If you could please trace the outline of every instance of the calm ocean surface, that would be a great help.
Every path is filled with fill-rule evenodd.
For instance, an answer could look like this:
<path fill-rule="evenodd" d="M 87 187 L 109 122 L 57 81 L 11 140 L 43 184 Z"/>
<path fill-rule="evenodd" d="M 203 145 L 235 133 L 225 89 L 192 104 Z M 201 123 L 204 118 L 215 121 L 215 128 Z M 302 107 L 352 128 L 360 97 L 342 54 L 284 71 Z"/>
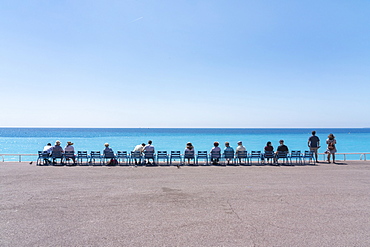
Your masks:
<path fill-rule="evenodd" d="M 152 140 L 156 150 L 179 150 L 183 151 L 187 142 L 192 142 L 196 151 L 201 150 L 211 150 L 214 141 L 219 141 L 222 147 L 224 147 L 224 142 L 229 141 L 232 147 L 236 147 L 239 140 L 243 142 L 248 151 L 255 150 L 263 150 L 267 141 L 271 141 L 275 149 L 279 145 L 278 140 L 283 139 L 290 150 L 307 150 L 307 141 L 313 129 L 231 129 L 165 128 L 0 128 L 0 154 L 33 154 L 40 150 L 49 142 L 54 145 L 56 140 L 61 140 L 63 148 L 67 141 L 74 142 L 75 150 L 99 151 L 103 150 L 105 142 L 109 142 L 114 151 L 132 151 L 135 145 Z M 344 129 L 315 129 L 321 141 L 321 146 L 320 153 L 325 151 L 325 141 L 329 133 L 333 133 L 337 140 L 337 148 L 339 153 L 347 153 L 370 152 L 370 128 L 356 128 L 354 129 L 346 128 Z M 10 157 L 5 160 L 16 160 L 16 157 L 10 158 Z"/>

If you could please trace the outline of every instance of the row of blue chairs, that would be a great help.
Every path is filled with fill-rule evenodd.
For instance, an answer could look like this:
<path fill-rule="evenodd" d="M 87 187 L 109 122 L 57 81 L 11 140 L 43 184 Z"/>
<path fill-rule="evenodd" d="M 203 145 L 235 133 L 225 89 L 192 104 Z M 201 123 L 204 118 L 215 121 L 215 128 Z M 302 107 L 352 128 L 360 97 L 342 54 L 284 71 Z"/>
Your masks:
<path fill-rule="evenodd" d="M 129 154 L 127 151 L 117 151 L 117 153 L 109 152 L 92 151 L 89 153 L 86 151 L 78 151 L 77 155 L 72 151 L 47 153 L 48 152 L 38 151 L 37 165 L 56 163 L 59 158 L 61 164 L 70 164 L 72 160 L 76 165 L 89 164 L 96 165 L 98 160 L 100 165 L 105 165 L 108 160 L 116 160 L 119 165 L 131 165 L 134 163 L 140 165 L 148 161 L 152 160 L 153 164 L 170 165 L 176 164 L 177 165 L 199 165 L 199 161 L 203 161 L 203 165 L 215 164 L 222 165 L 252 165 L 254 159 L 256 164 L 284 164 L 293 165 L 293 161 L 300 164 L 313 161 L 313 151 L 306 151 L 302 154 L 301 151 L 293 151 L 289 154 L 285 152 L 280 152 L 276 153 L 267 151 L 263 153 L 260 151 L 252 151 L 249 153 L 246 151 L 239 151 L 235 153 L 232 151 L 226 151 L 222 153 L 219 151 L 213 151 L 209 153 L 206 151 L 199 151 L 196 153 L 193 151 L 185 151 L 182 155 L 180 151 L 172 151 L 169 153 L 166 151 L 157 151 L 157 153 L 151 151 L 147 151 L 143 153 L 131 151 Z"/>

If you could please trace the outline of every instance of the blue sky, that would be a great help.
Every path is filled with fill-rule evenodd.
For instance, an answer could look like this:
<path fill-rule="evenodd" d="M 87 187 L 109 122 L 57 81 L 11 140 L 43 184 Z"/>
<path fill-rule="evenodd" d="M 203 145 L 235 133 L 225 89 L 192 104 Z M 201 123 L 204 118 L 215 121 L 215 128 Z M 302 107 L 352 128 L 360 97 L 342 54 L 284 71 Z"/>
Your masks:
<path fill-rule="evenodd" d="M 365 0 L 291 1 L 262 0 L 258 1 L 160 1 L 139 0 L 119 1 L 0 1 L 0 75 L 1 127 L 211 127 L 231 128 L 298 127 L 370 127 L 369 107 L 370 103 L 370 2 Z"/>

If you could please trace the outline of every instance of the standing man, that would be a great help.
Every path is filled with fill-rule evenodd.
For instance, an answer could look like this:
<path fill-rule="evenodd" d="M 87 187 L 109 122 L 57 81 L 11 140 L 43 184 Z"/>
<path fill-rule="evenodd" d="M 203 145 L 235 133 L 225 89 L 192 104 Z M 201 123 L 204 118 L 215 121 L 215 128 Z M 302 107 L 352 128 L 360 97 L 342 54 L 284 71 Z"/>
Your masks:
<path fill-rule="evenodd" d="M 310 149 L 315 155 L 314 154 L 315 161 L 316 163 L 320 162 L 318 160 L 318 150 L 320 147 L 320 140 L 316 135 L 316 131 L 312 131 L 312 135 L 308 140 L 308 146 Z"/>

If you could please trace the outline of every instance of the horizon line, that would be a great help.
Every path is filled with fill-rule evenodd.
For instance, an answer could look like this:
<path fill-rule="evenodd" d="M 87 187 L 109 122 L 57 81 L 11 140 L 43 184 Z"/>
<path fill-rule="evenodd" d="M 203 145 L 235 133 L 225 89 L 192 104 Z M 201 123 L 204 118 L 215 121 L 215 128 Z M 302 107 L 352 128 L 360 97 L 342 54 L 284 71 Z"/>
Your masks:
<path fill-rule="evenodd" d="M 0 128 L 68 128 L 74 128 L 78 129 L 78 128 L 82 129 L 83 128 L 87 129 L 91 128 L 100 129 L 366 129 L 370 128 L 370 127 L 113 127 L 91 126 L 40 126 L 0 126 Z"/>

